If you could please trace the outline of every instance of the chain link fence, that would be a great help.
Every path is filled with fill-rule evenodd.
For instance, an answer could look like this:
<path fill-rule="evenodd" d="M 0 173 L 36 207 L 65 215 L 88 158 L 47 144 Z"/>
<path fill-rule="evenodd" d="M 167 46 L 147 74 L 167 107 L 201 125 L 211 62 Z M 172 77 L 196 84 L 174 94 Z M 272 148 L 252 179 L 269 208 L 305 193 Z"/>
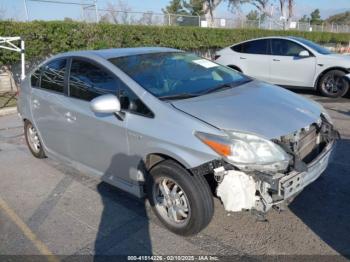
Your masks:
<path fill-rule="evenodd" d="M 165 13 L 143 12 L 121 11 L 117 11 L 105 9 L 98 9 L 99 18 L 98 21 L 102 22 L 118 24 L 148 25 L 165 26 L 190 26 L 199 27 L 222 28 L 232 29 L 237 28 L 263 29 L 272 30 L 287 30 L 308 31 L 323 32 L 346 33 L 350 33 L 350 25 L 331 24 L 325 23 L 316 25 L 308 23 L 295 21 L 286 22 L 271 18 L 267 18 L 263 20 L 248 20 L 244 17 L 230 18 L 225 18 L 215 17 L 212 19 L 206 19 L 202 16 L 196 16 Z M 83 19 L 87 22 L 94 22 L 94 18 L 90 17 L 90 19 Z"/>
<path fill-rule="evenodd" d="M 212 19 L 197 15 L 175 14 L 150 12 L 132 12 L 125 1 L 124 8 L 112 5 L 104 9 L 100 8 L 98 0 L 36 0 L 23 0 L 26 16 L 26 20 L 29 21 L 31 12 L 29 3 L 37 3 L 46 7 L 61 5 L 69 6 L 70 9 L 80 13 L 80 15 L 70 19 L 88 22 L 98 22 L 118 24 L 143 25 L 170 26 L 191 26 L 200 27 L 223 28 L 251 28 L 277 30 L 289 30 L 310 31 L 323 32 L 350 33 L 350 24 L 333 24 L 325 23 L 317 25 L 298 21 L 290 21 L 288 22 L 268 17 L 262 20 L 247 20 L 245 16 L 237 15 L 237 17 L 227 18 L 216 17 Z"/>

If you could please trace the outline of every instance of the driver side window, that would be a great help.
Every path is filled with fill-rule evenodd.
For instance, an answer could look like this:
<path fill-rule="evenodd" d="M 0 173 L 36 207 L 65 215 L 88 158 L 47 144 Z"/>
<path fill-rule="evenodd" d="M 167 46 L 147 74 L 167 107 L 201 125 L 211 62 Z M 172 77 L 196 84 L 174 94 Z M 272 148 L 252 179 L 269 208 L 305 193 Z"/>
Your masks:
<path fill-rule="evenodd" d="M 72 59 L 69 81 L 69 96 L 86 101 L 90 101 L 96 97 L 105 94 L 114 94 L 119 98 L 122 110 L 148 117 L 153 117 L 153 113 L 148 108 L 138 97 L 135 93 L 130 90 L 118 77 L 101 67 L 88 61 L 77 59 Z"/>
<path fill-rule="evenodd" d="M 292 57 L 299 56 L 300 51 L 305 51 L 306 49 L 300 45 L 294 42 L 288 40 L 280 39 L 272 39 L 271 41 L 272 55 L 279 56 L 294 56 Z"/>

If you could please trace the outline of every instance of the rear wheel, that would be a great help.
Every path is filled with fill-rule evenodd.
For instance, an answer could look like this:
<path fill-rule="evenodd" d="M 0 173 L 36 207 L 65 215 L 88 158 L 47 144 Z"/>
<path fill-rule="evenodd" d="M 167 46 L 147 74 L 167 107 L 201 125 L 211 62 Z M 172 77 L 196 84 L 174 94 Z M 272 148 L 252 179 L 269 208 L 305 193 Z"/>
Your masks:
<path fill-rule="evenodd" d="M 29 149 L 34 156 L 38 158 L 44 158 L 46 157 L 43 149 L 41 141 L 39 137 L 39 135 L 36 129 L 32 124 L 30 121 L 26 120 L 24 123 L 24 131 L 26 142 L 28 146 Z"/>
<path fill-rule="evenodd" d="M 343 97 L 348 92 L 349 88 L 349 81 L 344 77 L 346 73 L 340 70 L 331 70 L 323 75 L 320 79 L 318 86 L 318 88 L 322 95 L 335 98 L 338 97 Z"/>
<path fill-rule="evenodd" d="M 154 212 L 164 226 L 174 233 L 185 236 L 196 234 L 207 226 L 211 220 L 214 210 L 213 198 L 208 184 L 203 176 L 199 175 L 193 175 L 176 162 L 171 160 L 165 160 L 152 168 L 147 180 L 147 192 L 150 203 Z"/>

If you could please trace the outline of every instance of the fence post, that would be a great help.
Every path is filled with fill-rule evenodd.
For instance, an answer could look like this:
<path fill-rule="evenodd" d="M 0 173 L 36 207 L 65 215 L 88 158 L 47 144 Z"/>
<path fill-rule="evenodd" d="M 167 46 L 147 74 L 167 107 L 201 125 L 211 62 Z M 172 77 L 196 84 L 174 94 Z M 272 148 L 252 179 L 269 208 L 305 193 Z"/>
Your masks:
<path fill-rule="evenodd" d="M 100 22 L 99 21 L 99 15 L 98 11 L 97 0 L 94 0 L 95 11 L 96 19 L 96 23 Z"/>
<path fill-rule="evenodd" d="M 201 27 L 201 15 L 200 17 L 199 13 L 196 13 L 198 17 L 198 26 Z"/>
<path fill-rule="evenodd" d="M 167 12 L 168 16 L 168 25 L 171 26 L 171 17 L 170 13 Z"/>

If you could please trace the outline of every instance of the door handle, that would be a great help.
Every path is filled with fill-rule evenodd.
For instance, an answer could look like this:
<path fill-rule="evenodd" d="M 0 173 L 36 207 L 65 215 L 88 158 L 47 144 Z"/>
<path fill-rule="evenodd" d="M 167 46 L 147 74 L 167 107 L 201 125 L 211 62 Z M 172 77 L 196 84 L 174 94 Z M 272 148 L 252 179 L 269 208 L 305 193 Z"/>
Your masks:
<path fill-rule="evenodd" d="M 38 108 L 40 105 L 39 101 L 37 99 L 33 99 L 35 100 L 32 100 L 33 106 L 34 108 Z"/>
<path fill-rule="evenodd" d="M 281 60 L 277 59 L 273 59 L 273 61 L 274 61 L 276 62 Z"/>
<path fill-rule="evenodd" d="M 242 60 L 244 60 L 248 58 L 242 57 L 239 58 Z"/>
<path fill-rule="evenodd" d="M 65 116 L 68 122 L 71 122 L 76 121 L 76 117 L 74 116 L 69 112 L 68 112 L 64 114 L 66 115 Z"/>

